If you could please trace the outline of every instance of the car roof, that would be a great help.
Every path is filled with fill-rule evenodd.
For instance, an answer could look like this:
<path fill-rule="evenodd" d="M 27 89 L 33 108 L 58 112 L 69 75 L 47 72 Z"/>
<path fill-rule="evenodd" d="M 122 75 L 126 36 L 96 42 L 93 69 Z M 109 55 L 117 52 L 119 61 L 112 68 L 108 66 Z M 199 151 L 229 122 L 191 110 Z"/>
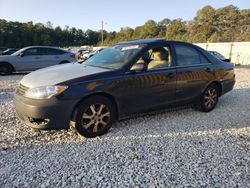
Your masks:
<path fill-rule="evenodd" d="M 193 44 L 181 41 L 169 40 L 158 38 L 149 38 L 151 39 L 147 39 L 133 40 L 127 41 L 118 43 L 118 45 L 133 45 L 148 44 L 153 44 L 165 42 L 173 43 L 177 43 L 191 45 Z"/>
<path fill-rule="evenodd" d="M 131 40 L 123 42 L 117 43 L 120 44 L 143 44 L 156 43 L 166 41 L 163 39 L 141 39 L 139 40 Z"/>
<path fill-rule="evenodd" d="M 22 48 L 24 50 L 31 48 L 47 48 L 60 50 L 68 52 L 68 51 L 58 47 L 48 46 L 30 46 Z"/>

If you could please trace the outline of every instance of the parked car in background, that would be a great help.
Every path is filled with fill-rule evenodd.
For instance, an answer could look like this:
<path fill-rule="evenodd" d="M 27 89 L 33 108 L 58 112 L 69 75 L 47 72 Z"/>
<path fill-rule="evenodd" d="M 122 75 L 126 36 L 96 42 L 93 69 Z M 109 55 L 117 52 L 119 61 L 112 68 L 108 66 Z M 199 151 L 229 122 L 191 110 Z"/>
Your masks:
<path fill-rule="evenodd" d="M 19 50 L 13 54 L 4 56 L 0 56 L 0 74 L 9 74 L 13 72 L 28 72 L 36 70 L 42 68 L 54 65 L 68 63 L 72 62 L 76 62 L 75 55 L 74 53 L 55 47 L 41 46 L 30 46 L 32 47 L 27 47 Z"/>
<path fill-rule="evenodd" d="M 96 50 L 85 53 L 82 55 L 82 59 L 84 60 L 88 59 L 98 53 L 102 51 L 104 49 L 102 48 L 97 50 Z"/>
<path fill-rule="evenodd" d="M 78 50 L 78 52 L 76 54 L 77 59 L 80 60 L 84 60 L 84 54 L 86 54 L 90 53 L 90 51 L 83 49 L 82 49 Z"/>
<path fill-rule="evenodd" d="M 69 128 L 69 123 L 73 122 L 78 132 L 85 137 L 92 137 L 99 136 L 107 132 L 115 121 L 134 114 L 170 107 L 192 103 L 197 105 L 200 110 L 204 112 L 208 112 L 214 109 L 218 101 L 219 97 L 233 89 L 235 82 L 234 65 L 230 63 L 226 63 L 216 58 L 205 50 L 197 46 L 187 43 L 175 41 L 169 41 L 158 39 L 146 39 L 120 43 L 112 47 L 107 48 L 81 64 L 77 63 L 51 67 L 33 72 L 23 77 L 17 90 L 14 96 L 14 103 L 19 117 L 28 125 L 36 129 L 65 129 Z"/>
<path fill-rule="evenodd" d="M 208 51 L 217 58 L 223 61 L 227 62 L 231 62 L 231 60 L 224 57 L 223 55 L 216 51 Z"/>
<path fill-rule="evenodd" d="M 10 55 L 19 50 L 18 48 L 10 48 L 6 50 L 1 53 L 1 55 Z"/>
<path fill-rule="evenodd" d="M 8 49 L 7 47 L 0 47 L 0 54 L 1 56 L 2 52 Z"/>

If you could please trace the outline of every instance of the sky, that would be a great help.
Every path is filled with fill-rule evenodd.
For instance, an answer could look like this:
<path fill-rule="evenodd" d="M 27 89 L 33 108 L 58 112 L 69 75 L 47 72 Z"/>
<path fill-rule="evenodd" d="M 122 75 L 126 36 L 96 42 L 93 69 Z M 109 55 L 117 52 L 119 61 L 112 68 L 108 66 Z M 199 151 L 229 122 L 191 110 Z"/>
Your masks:
<path fill-rule="evenodd" d="M 119 31 L 121 27 L 129 27 L 134 28 L 143 24 L 150 19 L 152 19 L 158 22 L 165 18 L 174 19 L 180 18 L 184 20 L 192 20 L 198 10 L 207 5 L 210 5 L 217 9 L 231 4 L 236 6 L 240 9 L 250 9 L 250 0 L 173 0 L 0 0 L 0 19 L 4 19 L 8 21 L 15 21 L 24 22 L 33 21 L 33 23 L 44 23 L 51 21 L 54 27 L 60 25 L 63 29 L 66 25 L 80 29 L 86 30 L 88 29 L 97 30 L 101 29 L 101 22 L 104 21 L 104 29 L 108 31 Z"/>

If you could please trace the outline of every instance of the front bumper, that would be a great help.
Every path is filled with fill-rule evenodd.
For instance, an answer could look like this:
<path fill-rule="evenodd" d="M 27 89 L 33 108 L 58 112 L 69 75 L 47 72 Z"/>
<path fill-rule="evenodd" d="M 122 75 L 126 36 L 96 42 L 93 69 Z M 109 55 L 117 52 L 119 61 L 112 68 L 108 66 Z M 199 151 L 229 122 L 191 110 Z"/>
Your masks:
<path fill-rule="evenodd" d="M 38 129 L 48 130 L 61 129 L 68 129 L 71 118 L 71 116 L 75 106 L 76 106 L 77 102 L 76 100 L 60 100 L 55 97 L 50 98 L 52 99 L 40 100 L 35 100 L 26 98 L 20 95 L 15 93 L 14 96 L 14 103 L 16 110 L 17 113 L 21 120 L 23 120 L 25 124 L 33 128 Z"/>

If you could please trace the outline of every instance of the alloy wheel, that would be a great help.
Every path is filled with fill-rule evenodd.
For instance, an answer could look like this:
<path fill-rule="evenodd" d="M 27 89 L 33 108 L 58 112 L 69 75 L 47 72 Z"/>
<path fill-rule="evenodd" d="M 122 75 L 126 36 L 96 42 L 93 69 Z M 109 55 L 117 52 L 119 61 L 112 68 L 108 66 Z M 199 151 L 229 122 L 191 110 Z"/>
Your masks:
<path fill-rule="evenodd" d="M 9 72 L 9 70 L 7 66 L 0 66 L 0 74 L 5 74 Z"/>
<path fill-rule="evenodd" d="M 215 88 L 209 88 L 206 92 L 204 98 L 204 104 L 208 109 L 214 107 L 214 105 L 216 105 L 218 94 L 217 96 L 217 92 Z"/>
<path fill-rule="evenodd" d="M 86 109 L 82 116 L 82 122 L 81 120 L 82 127 L 90 132 L 94 132 L 92 133 L 98 132 L 105 128 L 108 123 L 109 123 L 110 119 L 110 111 L 108 107 L 106 105 L 102 104 L 92 104 Z"/>

